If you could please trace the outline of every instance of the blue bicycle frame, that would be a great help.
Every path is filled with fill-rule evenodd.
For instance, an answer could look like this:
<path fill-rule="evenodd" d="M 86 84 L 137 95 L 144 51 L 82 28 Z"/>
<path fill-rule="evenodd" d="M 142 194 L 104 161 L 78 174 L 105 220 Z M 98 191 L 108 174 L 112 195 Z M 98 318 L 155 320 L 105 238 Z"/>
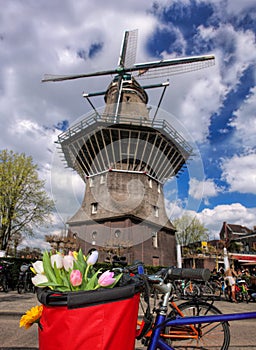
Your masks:
<path fill-rule="evenodd" d="M 186 325 L 195 324 L 200 324 L 218 322 L 225 322 L 237 320 L 252 319 L 256 318 L 256 312 L 250 312 L 246 313 L 226 314 L 205 316 L 183 317 L 168 321 L 166 320 L 166 316 L 159 314 L 156 318 L 155 324 L 152 332 L 151 339 L 149 345 L 147 349 L 150 350 L 154 350 L 158 349 L 163 350 L 175 350 L 174 348 L 167 344 L 162 340 L 160 335 L 163 328 L 166 327 Z"/>

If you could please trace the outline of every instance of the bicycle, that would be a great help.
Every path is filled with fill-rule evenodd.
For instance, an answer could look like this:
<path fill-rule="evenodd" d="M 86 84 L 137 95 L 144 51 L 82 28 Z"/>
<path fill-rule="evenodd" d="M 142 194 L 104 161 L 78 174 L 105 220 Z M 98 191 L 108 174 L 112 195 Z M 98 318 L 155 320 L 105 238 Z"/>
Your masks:
<path fill-rule="evenodd" d="M 6 274 L 6 269 L 4 265 L 1 265 L 0 268 L 0 290 L 1 290 L 6 293 L 7 293 L 9 289 L 8 284 L 8 280 Z"/>
<path fill-rule="evenodd" d="M 206 269 L 166 269 L 165 273 L 147 276 L 147 280 L 152 288 L 163 294 L 163 299 L 158 308 L 153 311 L 156 315 L 150 324 L 148 317 L 141 324 L 137 334 L 137 339 L 141 339 L 142 343 L 147 346 L 147 350 L 172 350 L 180 348 L 187 349 L 216 349 L 227 350 L 229 346 L 230 340 L 229 321 L 256 318 L 256 312 L 231 314 L 223 314 L 211 303 L 199 300 L 192 300 L 181 305 L 177 308 L 173 302 L 169 304 L 170 296 L 172 293 L 172 286 L 169 281 L 178 275 L 188 277 L 189 273 L 194 278 L 196 277 L 206 281 L 207 276 Z M 173 309 L 168 313 L 168 304 Z"/>
<path fill-rule="evenodd" d="M 18 279 L 17 288 L 17 292 L 20 294 L 27 292 L 30 292 L 35 293 L 35 287 L 33 284 L 31 279 L 33 275 L 31 269 L 30 271 L 31 264 L 25 264 L 21 265 Z"/>
<path fill-rule="evenodd" d="M 184 291 L 183 289 L 184 296 L 189 298 L 191 297 L 200 296 L 201 292 L 200 286 L 194 281 L 190 280 L 185 284 Z"/>
<path fill-rule="evenodd" d="M 235 286 L 236 290 L 235 288 L 236 300 L 239 302 L 247 301 L 245 302 L 248 303 L 250 299 L 250 296 L 248 292 L 248 287 L 246 281 L 243 279 L 238 279 Z"/>
<path fill-rule="evenodd" d="M 3 261 L 1 265 L 0 266 L 0 291 L 2 291 L 6 293 L 10 290 L 9 289 L 13 287 L 11 271 L 11 266 L 14 264 L 6 261 Z"/>
<path fill-rule="evenodd" d="M 195 282 L 196 281 L 190 280 L 180 280 L 176 279 L 172 281 L 173 293 L 174 294 L 176 295 L 177 299 L 186 299 L 201 295 L 202 291 L 201 288 L 202 287 Z"/>

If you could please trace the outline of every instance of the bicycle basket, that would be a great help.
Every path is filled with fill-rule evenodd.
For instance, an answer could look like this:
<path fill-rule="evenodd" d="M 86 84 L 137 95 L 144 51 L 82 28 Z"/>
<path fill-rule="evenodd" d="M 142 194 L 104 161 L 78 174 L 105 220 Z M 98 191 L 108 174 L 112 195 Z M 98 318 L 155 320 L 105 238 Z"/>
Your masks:
<path fill-rule="evenodd" d="M 136 290 L 134 285 L 119 287 L 94 291 L 85 291 L 62 293 L 42 289 L 38 291 L 38 299 L 43 305 L 43 312 L 40 320 L 39 335 L 39 350 L 45 350 L 67 349 L 72 350 L 91 349 L 104 350 L 113 350 L 120 349 L 133 350 L 135 345 L 136 327 L 140 294 Z"/>

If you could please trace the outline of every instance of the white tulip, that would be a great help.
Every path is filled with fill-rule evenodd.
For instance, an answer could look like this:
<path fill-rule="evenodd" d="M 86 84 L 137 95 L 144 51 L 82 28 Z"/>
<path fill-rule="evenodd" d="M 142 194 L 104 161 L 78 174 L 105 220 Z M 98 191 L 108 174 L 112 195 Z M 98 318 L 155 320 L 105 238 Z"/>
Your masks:
<path fill-rule="evenodd" d="M 34 263 L 32 263 L 32 265 L 34 269 L 36 272 L 36 273 L 41 274 L 45 273 L 44 272 L 43 262 L 41 261 L 37 261 Z"/>
<path fill-rule="evenodd" d="M 59 254 L 55 254 L 51 256 L 51 264 L 54 269 L 54 265 L 56 264 L 57 269 L 61 269 L 63 266 L 63 256 Z"/>
<path fill-rule="evenodd" d="M 36 274 L 33 278 L 32 276 L 32 280 L 31 278 L 33 284 L 38 287 L 40 287 L 41 282 L 42 283 L 44 283 L 48 282 L 48 281 L 47 277 L 43 274 Z"/>

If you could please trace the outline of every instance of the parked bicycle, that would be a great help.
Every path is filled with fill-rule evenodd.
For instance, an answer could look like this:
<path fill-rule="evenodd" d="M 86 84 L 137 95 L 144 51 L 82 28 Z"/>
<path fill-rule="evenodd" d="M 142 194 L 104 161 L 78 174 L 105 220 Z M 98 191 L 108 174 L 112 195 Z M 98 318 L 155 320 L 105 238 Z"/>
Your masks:
<path fill-rule="evenodd" d="M 193 298 L 197 296 L 209 297 L 219 299 L 221 295 L 222 291 L 222 289 L 221 285 L 214 281 L 206 281 L 184 280 L 174 280 L 172 281 L 171 281 L 174 291 L 174 293 L 178 299 L 184 299 Z"/>
<path fill-rule="evenodd" d="M 8 282 L 5 271 L 5 267 L 4 265 L 0 265 L 0 291 L 7 292 L 8 292 Z"/>
<path fill-rule="evenodd" d="M 142 343 L 147 346 L 147 350 L 171 350 L 180 348 L 185 349 L 204 349 L 206 350 L 215 349 L 228 350 L 230 339 L 229 321 L 256 318 L 256 312 L 231 314 L 222 314 L 213 304 L 213 302 L 203 301 L 199 299 L 193 299 L 178 306 L 174 302 L 170 297 L 172 296 L 172 285 L 170 281 L 180 275 L 179 278 L 194 278 L 206 280 L 209 270 L 201 269 L 165 269 L 159 274 L 146 276 L 150 286 L 158 292 L 163 294 L 163 298 L 157 307 L 153 309 L 152 318 L 147 314 L 143 321 L 139 323 L 139 327 L 137 335 L 137 339 L 141 339 Z"/>
<path fill-rule="evenodd" d="M 31 279 L 33 276 L 33 274 L 31 270 L 29 268 L 33 266 L 30 264 L 22 264 L 20 268 L 20 269 L 17 286 L 17 290 L 19 294 L 30 292 L 34 293 L 35 292 L 35 288 L 33 284 Z"/>
<path fill-rule="evenodd" d="M 9 290 L 9 288 L 12 288 L 12 278 L 10 268 L 12 264 L 6 261 L 3 261 L 0 266 L 0 291 L 2 291 L 7 293 Z"/>
<path fill-rule="evenodd" d="M 249 290 L 248 286 L 245 280 L 243 279 L 237 279 L 235 289 L 236 300 L 239 302 L 247 301 L 245 302 L 248 303 L 250 299 Z"/>

